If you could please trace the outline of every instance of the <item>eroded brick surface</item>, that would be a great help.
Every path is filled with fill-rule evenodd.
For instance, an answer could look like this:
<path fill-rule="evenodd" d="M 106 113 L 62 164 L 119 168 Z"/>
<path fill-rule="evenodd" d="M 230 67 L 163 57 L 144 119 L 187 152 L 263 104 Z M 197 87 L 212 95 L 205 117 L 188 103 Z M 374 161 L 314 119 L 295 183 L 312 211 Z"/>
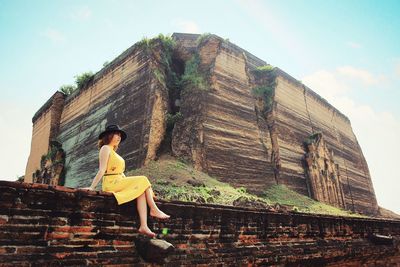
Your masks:
<path fill-rule="evenodd" d="M 149 217 L 149 227 L 158 234 L 157 238 L 162 238 L 174 245 L 176 250 L 168 257 L 167 266 L 274 266 L 398 266 L 400 259 L 400 221 L 327 216 L 296 213 L 285 213 L 221 205 L 174 201 L 165 201 L 159 200 L 157 205 L 172 217 L 168 222 L 158 222 Z M 67 188 L 56 186 L 0 181 L 0 266 L 73 265 L 101 265 L 114 264 L 130 266 L 148 266 L 139 256 L 134 245 L 134 239 L 139 223 L 135 200 L 119 206 L 111 193 Z M 372 233 L 395 237 L 393 245 L 377 245 L 367 237 Z M 166 235 L 161 234 L 163 228 L 169 229 Z"/>

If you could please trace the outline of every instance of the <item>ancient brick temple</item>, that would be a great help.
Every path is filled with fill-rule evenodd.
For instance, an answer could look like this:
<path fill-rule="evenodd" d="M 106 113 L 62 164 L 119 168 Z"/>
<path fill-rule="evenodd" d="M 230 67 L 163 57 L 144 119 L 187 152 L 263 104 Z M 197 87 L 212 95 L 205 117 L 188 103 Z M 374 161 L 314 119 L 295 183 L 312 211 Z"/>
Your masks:
<path fill-rule="evenodd" d="M 232 185 L 247 187 L 250 192 L 259 193 L 272 184 L 283 184 L 300 193 L 339 207 L 368 214 L 377 214 L 378 207 L 367 163 L 347 117 L 309 88 L 277 67 L 272 66 L 229 41 L 212 34 L 205 35 L 173 33 L 172 42 L 160 37 L 136 43 L 95 74 L 92 80 L 83 88 L 69 95 L 57 91 L 37 112 L 32 119 L 33 125 L 31 151 L 26 167 L 25 182 L 41 182 L 76 187 L 87 186 L 98 171 L 98 160 L 97 137 L 107 124 L 116 123 L 127 131 L 128 137 L 118 152 L 126 159 L 126 170 L 138 168 L 166 152 L 190 160 L 196 168 Z"/>

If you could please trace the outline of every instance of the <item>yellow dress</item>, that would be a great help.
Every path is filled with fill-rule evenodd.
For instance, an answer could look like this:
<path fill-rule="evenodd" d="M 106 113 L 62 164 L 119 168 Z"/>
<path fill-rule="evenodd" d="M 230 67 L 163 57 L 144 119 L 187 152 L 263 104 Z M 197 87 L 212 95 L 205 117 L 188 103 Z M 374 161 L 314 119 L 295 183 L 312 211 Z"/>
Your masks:
<path fill-rule="evenodd" d="M 151 184 L 146 176 L 125 176 L 124 172 L 125 170 L 125 160 L 119 155 L 115 152 L 112 146 L 110 146 L 111 150 L 109 158 L 107 164 L 107 168 L 104 176 L 102 182 L 102 191 L 112 192 L 116 199 L 119 205 L 130 201 L 136 198 L 142 194 Z"/>

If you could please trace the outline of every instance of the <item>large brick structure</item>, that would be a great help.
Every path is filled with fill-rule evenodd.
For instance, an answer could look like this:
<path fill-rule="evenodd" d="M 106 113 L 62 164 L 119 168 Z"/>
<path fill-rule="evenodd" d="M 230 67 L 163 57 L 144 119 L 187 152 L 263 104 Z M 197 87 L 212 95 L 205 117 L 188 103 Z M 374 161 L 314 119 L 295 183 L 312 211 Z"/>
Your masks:
<path fill-rule="evenodd" d="M 189 159 L 196 168 L 235 186 L 246 186 L 250 192 L 259 193 L 272 184 L 281 183 L 300 193 L 328 203 L 355 211 L 375 215 L 378 211 L 378 206 L 368 167 L 348 118 L 320 96 L 279 68 L 263 71 L 258 68 L 269 64 L 217 35 L 206 35 L 174 33 L 172 37 L 177 44 L 170 52 L 159 38 L 150 48 L 141 41 L 133 45 L 96 74 L 91 82 L 85 87 L 71 95 L 66 96 L 59 92 L 55 93 L 33 117 L 32 144 L 25 175 L 25 182 L 33 182 L 36 174 L 41 168 L 41 157 L 52 149 L 50 145 L 53 138 L 61 145 L 58 155 L 65 155 L 62 173 L 59 168 L 53 168 L 45 174 L 56 176 L 52 183 L 73 187 L 87 186 L 96 174 L 98 166 L 97 136 L 108 123 L 117 123 L 127 131 L 129 136 L 119 153 L 126 159 L 126 170 L 140 167 L 167 150 L 175 156 Z M 186 67 L 197 59 L 197 79 L 203 78 L 207 88 L 200 89 L 195 86 L 178 88 L 173 87 L 167 78 L 173 74 L 179 79 L 185 76 Z M 307 158 L 308 148 L 303 143 L 316 133 L 321 134 L 324 145 L 314 151 L 315 155 Z M 267 98 L 254 95 L 252 90 L 257 87 L 272 90 Z M 167 120 L 178 113 L 182 115 L 168 128 Z M 166 54 L 170 57 L 169 65 L 165 66 Z M 325 159 L 318 163 L 317 158 Z"/>

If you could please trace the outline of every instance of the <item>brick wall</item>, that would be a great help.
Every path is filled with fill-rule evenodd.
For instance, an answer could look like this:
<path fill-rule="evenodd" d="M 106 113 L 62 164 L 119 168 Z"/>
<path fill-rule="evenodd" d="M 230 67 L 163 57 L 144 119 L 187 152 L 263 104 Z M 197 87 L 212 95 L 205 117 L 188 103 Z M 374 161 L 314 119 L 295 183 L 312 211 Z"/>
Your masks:
<path fill-rule="evenodd" d="M 156 202 L 162 210 L 171 215 L 169 222 L 158 222 L 149 217 L 149 226 L 158 236 L 174 245 L 175 249 L 167 259 L 170 265 L 211 266 L 243 265 L 252 266 L 284 264 L 297 266 L 301 265 L 358 266 L 364 264 L 371 266 L 396 266 L 400 261 L 400 221 L 351 218 L 266 211 L 259 209 L 243 208 L 230 206 L 174 201 L 169 202 L 160 200 Z M 60 265 L 64 266 L 73 265 L 118 264 L 118 266 L 147 265 L 137 252 L 134 241 L 139 223 L 135 200 L 119 206 L 111 193 L 99 191 L 89 191 L 60 186 L 0 181 L 0 266 Z M 378 245 L 368 237 L 373 233 L 394 236 L 394 244 Z M 168 228 L 168 234 L 162 235 L 162 228 Z"/>

